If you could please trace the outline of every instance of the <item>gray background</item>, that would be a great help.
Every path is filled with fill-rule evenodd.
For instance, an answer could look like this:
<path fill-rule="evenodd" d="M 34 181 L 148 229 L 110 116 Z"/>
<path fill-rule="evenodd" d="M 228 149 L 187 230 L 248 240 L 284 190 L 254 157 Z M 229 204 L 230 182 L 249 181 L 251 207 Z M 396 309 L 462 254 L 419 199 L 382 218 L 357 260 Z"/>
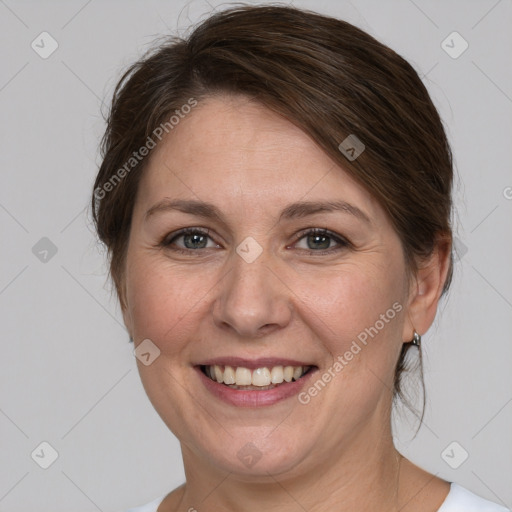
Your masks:
<path fill-rule="evenodd" d="M 1 148 L 0 218 L 2 229 L 0 291 L 2 350 L 0 377 L 0 511 L 120 511 L 168 492 L 184 481 L 179 444 L 158 417 L 143 392 L 118 305 L 106 281 L 105 256 L 92 231 L 88 201 L 99 160 L 98 142 L 104 128 L 101 111 L 124 67 L 141 55 L 155 37 L 170 31 L 181 33 L 213 10 L 206 1 L 74 1 L 65 2 L 0 0 L 1 68 L 0 74 Z M 455 226 L 459 256 L 452 290 L 424 341 L 426 381 L 428 402 L 424 424 L 414 439 L 416 424 L 405 414 L 396 415 L 396 443 L 403 453 L 422 467 L 450 481 L 456 481 L 483 496 L 512 508 L 512 343 L 512 239 L 511 235 L 512 177 L 510 167 L 512 92 L 511 68 L 512 10 L 511 0 L 435 1 L 318 1 L 294 1 L 294 5 L 337 16 L 361 27 L 409 59 L 423 78 L 445 122 L 454 152 L 457 171 Z M 43 30 L 49 32 L 60 47 L 45 60 L 30 47 Z M 455 30 L 470 44 L 459 58 L 450 57 L 440 44 Z M 39 466 L 52 457 L 50 449 L 38 446 L 46 440 L 59 456 L 46 470 Z M 447 39 L 452 52 L 462 49 L 461 40 Z M 45 253 L 49 245 L 46 236 L 58 251 Z M 470 456 L 455 470 L 465 454 Z"/>

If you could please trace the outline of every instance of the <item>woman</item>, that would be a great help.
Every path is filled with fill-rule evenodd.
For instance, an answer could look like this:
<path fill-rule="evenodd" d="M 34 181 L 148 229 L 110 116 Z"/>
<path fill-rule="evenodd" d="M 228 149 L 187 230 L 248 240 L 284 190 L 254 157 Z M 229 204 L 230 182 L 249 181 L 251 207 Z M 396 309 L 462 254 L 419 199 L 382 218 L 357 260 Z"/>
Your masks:
<path fill-rule="evenodd" d="M 94 186 L 93 207 L 98 235 L 109 249 L 111 273 L 134 346 L 142 383 L 155 409 L 181 443 L 186 483 L 136 512 L 268 510 L 446 512 L 505 511 L 460 486 L 431 475 L 403 457 L 394 447 L 390 421 L 393 398 L 402 396 L 401 379 L 409 350 L 421 350 L 421 336 L 432 325 L 440 297 L 448 288 L 452 270 L 450 213 L 453 163 L 441 120 L 415 70 L 398 55 L 349 23 L 290 7 L 239 7 L 216 14 L 198 26 L 186 41 L 173 39 L 131 67 L 116 88 L 103 145 L 104 158 Z"/>

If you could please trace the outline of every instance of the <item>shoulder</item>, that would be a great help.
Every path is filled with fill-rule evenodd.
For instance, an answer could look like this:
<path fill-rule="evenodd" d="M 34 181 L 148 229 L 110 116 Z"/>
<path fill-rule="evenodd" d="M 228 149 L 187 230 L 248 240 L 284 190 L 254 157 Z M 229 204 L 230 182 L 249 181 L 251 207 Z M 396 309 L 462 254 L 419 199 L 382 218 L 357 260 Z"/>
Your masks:
<path fill-rule="evenodd" d="M 438 510 L 438 512 L 510 512 L 510 510 L 502 506 L 482 498 L 476 495 L 467 489 L 453 482 L 451 485 L 450 491 L 442 505 Z"/>
<path fill-rule="evenodd" d="M 129 509 L 125 512 L 157 512 L 157 509 L 164 499 L 165 495 L 156 499 L 151 502 L 141 506 Z"/>

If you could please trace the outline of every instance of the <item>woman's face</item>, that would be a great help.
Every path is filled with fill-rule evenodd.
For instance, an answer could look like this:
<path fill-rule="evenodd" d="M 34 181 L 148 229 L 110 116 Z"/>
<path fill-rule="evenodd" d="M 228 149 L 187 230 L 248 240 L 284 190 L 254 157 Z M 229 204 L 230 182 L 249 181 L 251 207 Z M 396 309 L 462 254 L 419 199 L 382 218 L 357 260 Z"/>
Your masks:
<path fill-rule="evenodd" d="M 300 129 L 263 107 L 240 97 L 218 97 L 203 101 L 154 149 L 142 178 L 135 203 L 126 263 L 126 300 L 125 321 L 142 356 L 137 362 L 145 390 L 162 419 L 181 441 L 185 459 L 243 475 L 261 475 L 308 470 L 359 446 L 371 448 L 388 428 L 395 365 L 403 342 L 412 335 L 407 319 L 409 292 L 401 243 L 384 212 L 371 195 L 338 166 Z M 290 371 L 279 367 L 314 367 L 295 383 L 286 381 L 272 389 L 243 391 L 212 380 L 201 371 L 201 366 L 216 363 L 223 378 L 264 384 L 269 377 L 281 381 Z M 190 234 L 178 233 L 185 228 L 194 228 Z"/>

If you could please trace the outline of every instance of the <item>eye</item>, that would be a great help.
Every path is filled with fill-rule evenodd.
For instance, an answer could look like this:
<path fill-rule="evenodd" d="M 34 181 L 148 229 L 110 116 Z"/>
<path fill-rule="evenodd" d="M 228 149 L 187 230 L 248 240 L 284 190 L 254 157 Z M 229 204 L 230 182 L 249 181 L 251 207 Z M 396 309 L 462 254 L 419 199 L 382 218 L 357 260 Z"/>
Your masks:
<path fill-rule="evenodd" d="M 333 233 L 328 230 L 321 228 L 314 228 L 304 232 L 302 232 L 297 235 L 298 242 L 295 243 L 296 247 L 304 239 L 306 247 L 299 247 L 300 249 L 320 254 L 333 252 L 345 248 L 350 245 L 349 242 L 340 236 Z M 338 245 L 333 246 L 333 242 Z"/>
<path fill-rule="evenodd" d="M 198 228 L 184 228 L 184 229 L 165 237 L 160 244 L 163 247 L 171 249 L 180 252 L 187 252 L 194 251 L 198 249 L 206 249 L 218 247 L 218 244 L 214 243 L 209 234 L 209 230 Z M 182 245 L 176 243 L 181 239 L 183 241 Z M 208 240 L 212 241 L 208 246 Z"/>
<path fill-rule="evenodd" d="M 199 252 L 200 249 L 220 248 L 209 235 L 210 231 L 207 229 L 191 227 L 183 229 L 166 236 L 160 243 L 160 246 L 173 251 L 190 254 L 194 252 Z M 326 254 L 343 249 L 351 245 L 350 243 L 342 237 L 328 230 L 321 228 L 314 228 L 297 234 L 295 246 L 310 253 L 320 254 Z M 306 247 L 299 247 L 301 243 L 305 243 Z"/>

